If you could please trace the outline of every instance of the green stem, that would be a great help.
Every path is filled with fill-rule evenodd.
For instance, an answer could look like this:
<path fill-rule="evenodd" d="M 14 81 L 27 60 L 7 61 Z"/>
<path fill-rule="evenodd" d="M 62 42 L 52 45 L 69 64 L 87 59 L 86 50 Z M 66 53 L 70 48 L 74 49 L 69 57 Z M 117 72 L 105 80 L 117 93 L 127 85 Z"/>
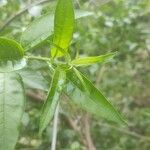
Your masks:
<path fill-rule="evenodd" d="M 71 60 L 71 58 L 68 52 L 65 51 L 65 50 L 54 43 L 52 41 L 48 40 L 49 44 L 53 45 L 55 47 L 61 51 L 63 54 L 64 52 L 64 57 L 66 61 L 66 62 L 70 62 Z M 53 58 L 54 60 L 57 54 L 57 51 L 55 55 Z"/>

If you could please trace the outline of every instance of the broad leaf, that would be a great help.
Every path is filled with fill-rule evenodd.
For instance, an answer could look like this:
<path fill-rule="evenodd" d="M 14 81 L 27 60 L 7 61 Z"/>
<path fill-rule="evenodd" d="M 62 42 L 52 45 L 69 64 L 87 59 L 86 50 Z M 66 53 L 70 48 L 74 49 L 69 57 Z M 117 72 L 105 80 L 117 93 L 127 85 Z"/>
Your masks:
<path fill-rule="evenodd" d="M 54 27 L 54 15 L 53 15 L 50 13 L 47 14 L 42 16 L 31 23 L 28 27 L 23 33 L 21 39 L 21 43 L 25 49 L 26 51 L 32 49 L 37 46 L 44 42 L 45 40 L 50 38 L 50 36 L 52 36 L 54 29 L 53 31 Z M 87 11 L 76 10 L 75 13 L 75 19 L 79 19 L 83 17 L 86 17 L 92 15 L 92 13 Z"/>
<path fill-rule="evenodd" d="M 0 72 L 12 72 L 10 71 L 18 70 L 22 68 L 26 65 L 25 59 L 23 59 L 24 53 L 23 49 L 18 43 L 13 40 L 1 37 L 0 38 Z"/>
<path fill-rule="evenodd" d="M 46 71 L 45 73 L 46 69 L 49 74 L 50 70 L 48 64 L 46 62 L 38 60 L 28 60 L 28 64 L 26 66 L 23 70 L 20 70 L 18 71 L 21 76 L 23 80 L 23 82 L 25 86 L 25 88 L 30 89 L 30 88 L 33 89 L 37 89 L 45 91 L 47 91 L 49 84 L 49 80 L 50 82 L 49 75 L 46 79 L 45 76 L 43 75 L 43 71 L 45 75 Z"/>
<path fill-rule="evenodd" d="M 17 141 L 19 133 L 19 128 L 22 116 L 24 109 L 25 100 L 24 89 L 22 84 L 22 80 L 20 76 L 18 74 L 14 73 L 1 73 L 0 76 L 0 149 L 3 150 L 13 150 Z"/>
<path fill-rule="evenodd" d="M 57 106 L 59 98 L 60 95 L 63 88 L 63 86 L 65 82 L 65 72 L 61 70 L 58 68 L 57 68 L 54 73 L 50 89 L 48 94 L 47 99 L 43 106 L 42 111 L 41 117 L 40 120 L 40 135 L 52 119 L 55 112 L 55 110 Z"/>
<path fill-rule="evenodd" d="M 59 57 L 65 55 L 65 53 L 66 52 L 67 52 L 69 45 L 72 39 L 74 29 L 75 19 L 74 14 L 74 10 L 72 0 L 58 0 L 58 2 L 55 13 L 54 22 L 54 28 L 53 43 L 58 46 L 65 51 L 64 52 L 60 51 L 60 49 L 54 46 L 51 50 L 51 53 L 52 57 L 56 57 L 55 56 Z"/>
<path fill-rule="evenodd" d="M 42 72 L 30 70 L 29 69 L 25 69 L 23 70 L 22 70 L 19 72 L 22 78 L 23 78 L 23 82 L 25 85 L 25 87 L 29 89 L 29 88 L 34 89 L 43 90 L 43 91 L 47 90 L 48 82 L 44 78 L 41 73 Z"/>
<path fill-rule="evenodd" d="M 83 84 L 80 80 L 76 74 L 73 69 L 67 72 L 67 76 L 69 80 L 68 89 L 67 87 L 67 92 L 66 92 L 73 101 L 81 106 L 86 110 L 92 113 L 105 118 L 109 120 L 123 124 L 124 122 L 124 121 L 121 116 L 115 109 L 112 105 L 103 95 L 84 75 L 80 73 L 81 77 L 82 75 L 82 79 L 84 82 L 84 86 Z M 85 87 L 86 84 L 86 89 Z"/>
<path fill-rule="evenodd" d="M 116 53 L 108 53 L 110 54 L 103 55 L 92 57 L 88 57 L 78 58 L 72 61 L 72 65 L 77 66 L 83 66 L 90 65 L 96 63 L 105 62 L 109 60 L 114 57 Z"/>

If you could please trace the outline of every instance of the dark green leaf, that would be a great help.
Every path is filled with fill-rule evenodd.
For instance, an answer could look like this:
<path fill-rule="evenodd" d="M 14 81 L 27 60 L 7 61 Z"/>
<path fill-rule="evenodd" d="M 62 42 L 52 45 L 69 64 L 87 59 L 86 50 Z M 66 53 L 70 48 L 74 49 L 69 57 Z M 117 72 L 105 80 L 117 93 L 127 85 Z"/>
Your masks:
<path fill-rule="evenodd" d="M 85 76 L 80 73 L 81 77 L 82 75 L 82 79 L 84 82 L 84 86 L 76 74 L 73 69 L 67 72 L 67 76 L 69 80 L 68 89 L 67 88 L 67 93 L 72 100 L 81 106 L 88 111 L 92 113 L 105 118 L 109 120 L 123 124 L 124 122 L 124 121 L 121 116 L 116 110 L 110 103 L 103 95 Z M 85 87 L 86 84 L 86 89 Z"/>
<path fill-rule="evenodd" d="M 40 134 L 41 134 L 48 124 L 52 119 L 55 112 L 55 110 L 57 106 L 59 98 L 60 95 L 63 88 L 63 86 L 65 82 L 65 72 L 61 70 L 58 68 L 57 68 L 54 73 L 51 85 L 47 98 L 46 103 L 45 101 L 44 105 L 42 109 L 42 112 L 40 120 Z"/>
<path fill-rule="evenodd" d="M 1 37 L 0 38 L 0 72 L 8 72 L 16 70 L 23 68 L 26 64 L 25 59 L 23 59 L 24 54 L 24 50 L 23 49 L 18 43 L 13 40 Z"/>
<path fill-rule="evenodd" d="M 92 57 L 90 57 L 78 58 L 72 61 L 72 65 L 78 66 L 82 66 L 89 65 L 96 63 L 105 62 L 109 60 L 114 57 L 116 53 L 108 53 L 110 54 L 103 55 Z"/>
<path fill-rule="evenodd" d="M 52 34 L 53 34 L 54 28 L 54 15 L 53 15 L 50 13 L 47 14 L 42 16 L 31 23 L 28 27 L 23 33 L 21 38 L 21 42 L 23 46 L 26 49 L 24 50 L 29 50 L 41 44 L 44 40 L 49 39 Z M 77 19 L 88 16 L 92 15 L 92 13 L 87 11 L 76 10 L 75 13 L 75 18 Z"/>
<path fill-rule="evenodd" d="M 0 149 L 3 150 L 13 150 L 17 141 L 19 133 L 19 128 L 21 120 L 21 119 L 24 109 L 25 98 L 23 85 L 22 84 L 22 80 L 20 76 L 18 74 L 14 73 L 1 73 L 0 76 Z"/>

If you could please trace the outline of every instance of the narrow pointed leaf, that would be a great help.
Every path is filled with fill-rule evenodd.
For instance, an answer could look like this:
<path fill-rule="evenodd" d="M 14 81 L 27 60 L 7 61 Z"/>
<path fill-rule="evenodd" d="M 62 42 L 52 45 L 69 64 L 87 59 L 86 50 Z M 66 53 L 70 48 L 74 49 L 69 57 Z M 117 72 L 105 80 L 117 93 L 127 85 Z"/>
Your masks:
<path fill-rule="evenodd" d="M 51 85 L 46 101 L 43 106 L 40 120 L 40 135 L 47 126 L 52 119 L 59 100 L 59 97 L 63 88 L 63 87 L 65 80 L 65 72 L 61 70 L 60 70 L 57 68 L 54 73 Z"/>
<path fill-rule="evenodd" d="M 64 49 L 65 52 L 67 52 L 69 45 L 72 39 L 74 28 L 75 21 L 74 10 L 72 0 L 58 0 L 58 2 L 56 8 L 54 20 L 54 28 L 53 43 L 63 49 Z M 51 50 L 51 54 L 53 58 L 55 56 L 59 57 L 65 55 L 65 53 L 61 51 L 60 50 L 59 48 L 55 47 L 54 46 Z"/>
<path fill-rule="evenodd" d="M 19 133 L 19 128 L 22 116 L 24 109 L 25 98 L 24 89 L 22 84 L 22 80 L 20 76 L 18 74 L 14 73 L 0 73 L 0 149 L 3 150 L 14 150 L 15 145 L 17 141 Z"/>
<path fill-rule="evenodd" d="M 77 66 L 84 66 L 93 64 L 103 62 L 105 62 L 109 60 L 114 57 L 116 53 L 108 53 L 110 54 L 103 55 L 92 57 L 88 57 L 78 58 L 72 61 L 72 65 Z"/>
<path fill-rule="evenodd" d="M 53 35 L 54 27 L 54 15 L 53 15 L 50 13 L 43 15 L 39 18 L 33 21 L 27 28 L 23 33 L 21 37 L 21 43 L 26 51 L 29 50 L 34 49 L 32 48 L 36 47 L 41 44 L 47 39 L 48 39 Z M 76 10 L 75 13 L 75 19 L 78 19 L 92 15 L 93 13 L 91 12 L 79 10 Z"/>
<path fill-rule="evenodd" d="M 18 43 L 13 40 L 1 37 L 0 38 L 0 72 L 10 72 L 16 70 L 18 70 L 22 68 L 26 65 L 25 59 L 23 59 L 24 54 L 24 50 L 23 49 Z"/>
<path fill-rule="evenodd" d="M 84 75 L 80 73 L 84 82 L 84 86 L 78 77 L 72 69 L 67 72 L 67 76 L 69 80 L 68 89 L 67 88 L 67 93 L 72 100 L 76 103 L 83 107 L 86 110 L 92 113 L 105 118 L 109 120 L 123 124 L 124 124 L 124 121 L 121 116 L 116 110 L 113 106 L 103 95 L 99 90 L 95 87 L 94 86 Z M 85 87 L 86 84 L 86 89 Z"/>

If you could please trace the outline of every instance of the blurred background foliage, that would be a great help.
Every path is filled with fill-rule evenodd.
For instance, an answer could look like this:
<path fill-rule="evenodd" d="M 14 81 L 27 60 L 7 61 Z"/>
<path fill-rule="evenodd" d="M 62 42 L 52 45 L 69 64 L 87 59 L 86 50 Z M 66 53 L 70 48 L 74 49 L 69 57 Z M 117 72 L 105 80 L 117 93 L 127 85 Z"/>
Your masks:
<path fill-rule="evenodd" d="M 103 54 L 110 52 L 118 52 L 117 56 L 110 62 L 104 64 L 94 65 L 81 70 L 83 72 L 87 75 L 98 88 L 102 90 L 105 95 L 117 108 L 125 117 L 128 122 L 128 126 L 122 127 L 101 118 L 98 118 L 84 111 L 75 104 L 74 104 L 64 95 L 62 95 L 61 106 L 59 120 L 59 126 L 57 146 L 58 150 L 137 150 L 150 150 L 150 62 L 150 0 L 74 0 L 75 6 L 78 9 L 87 10 L 94 13 L 92 16 L 82 19 L 76 23 L 76 27 L 74 37 L 70 50 L 73 59 L 76 55 L 93 56 Z M 41 106 L 46 95 L 48 86 L 50 83 L 50 76 L 51 72 L 47 70 L 47 65 L 41 62 L 35 61 L 31 61 L 28 65 L 21 73 L 24 78 L 26 89 L 27 98 L 26 111 L 23 118 L 20 137 L 15 150 L 46 150 L 50 149 L 52 134 L 52 122 L 51 124 L 44 133 L 43 137 L 38 137 L 38 125 Z M 41 3 L 35 6 L 31 4 L 38 3 L 36 0 L 0 0 L 0 36 L 6 36 L 20 41 L 21 34 L 32 21 L 41 15 L 51 11 L 53 13 L 55 9 L 56 0 L 48 0 L 38 1 Z M 50 48 L 47 46 L 43 46 L 31 51 L 36 55 L 49 55 Z"/>

